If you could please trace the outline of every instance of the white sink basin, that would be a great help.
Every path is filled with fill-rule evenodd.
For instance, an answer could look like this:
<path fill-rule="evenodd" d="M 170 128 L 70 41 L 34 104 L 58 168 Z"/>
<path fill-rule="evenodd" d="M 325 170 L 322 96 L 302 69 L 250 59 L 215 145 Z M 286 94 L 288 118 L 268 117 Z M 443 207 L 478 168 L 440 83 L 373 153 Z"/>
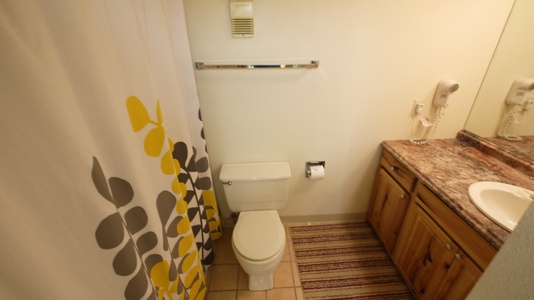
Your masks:
<path fill-rule="evenodd" d="M 491 219 L 509 231 L 513 231 L 519 221 L 533 200 L 534 192 L 529 190 L 512 185 L 498 182 L 483 181 L 474 183 L 468 187 L 468 194 L 472 201 L 479 210 Z"/>

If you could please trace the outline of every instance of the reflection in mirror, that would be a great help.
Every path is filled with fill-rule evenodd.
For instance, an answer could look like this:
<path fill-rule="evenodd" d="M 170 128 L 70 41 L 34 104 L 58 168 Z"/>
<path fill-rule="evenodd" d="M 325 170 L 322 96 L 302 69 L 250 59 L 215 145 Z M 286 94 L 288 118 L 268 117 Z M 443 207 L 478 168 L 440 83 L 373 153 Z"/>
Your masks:
<path fill-rule="evenodd" d="M 534 99 L 530 95 L 532 90 L 534 90 L 534 78 L 520 77 L 515 80 L 506 97 L 504 113 L 500 123 L 497 128 L 497 137 L 510 141 L 522 141 L 521 137 L 515 134 L 524 122 L 529 110 L 534 106 Z"/>
<path fill-rule="evenodd" d="M 534 161 L 534 91 L 531 91 L 528 79 L 534 78 L 534 39 L 531 34 L 534 30 L 534 0 L 516 0 L 513 8 L 477 96 L 465 126 L 466 130 L 486 139 L 519 155 L 525 156 Z M 506 100 L 511 89 L 516 98 L 509 101 Z M 518 90 L 518 80 L 527 85 Z M 513 105 L 514 101 L 519 103 Z"/>

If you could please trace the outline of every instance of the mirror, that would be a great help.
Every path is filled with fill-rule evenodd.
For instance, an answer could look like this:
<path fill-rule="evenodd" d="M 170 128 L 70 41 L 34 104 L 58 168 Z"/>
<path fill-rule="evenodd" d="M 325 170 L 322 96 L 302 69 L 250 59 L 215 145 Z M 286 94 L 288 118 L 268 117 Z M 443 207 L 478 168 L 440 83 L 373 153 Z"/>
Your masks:
<path fill-rule="evenodd" d="M 520 141 L 511 141 L 495 136 L 506 111 L 505 100 L 514 81 L 520 77 L 534 78 L 534 40 L 531 35 L 534 30 L 534 1 L 528 0 L 516 0 L 503 32 L 466 123 L 464 129 L 473 133 L 499 146 L 534 161 L 534 107 L 521 111 L 520 123 L 514 123 L 513 134 L 521 137 Z M 534 100 L 534 91 L 530 91 L 525 98 Z"/>

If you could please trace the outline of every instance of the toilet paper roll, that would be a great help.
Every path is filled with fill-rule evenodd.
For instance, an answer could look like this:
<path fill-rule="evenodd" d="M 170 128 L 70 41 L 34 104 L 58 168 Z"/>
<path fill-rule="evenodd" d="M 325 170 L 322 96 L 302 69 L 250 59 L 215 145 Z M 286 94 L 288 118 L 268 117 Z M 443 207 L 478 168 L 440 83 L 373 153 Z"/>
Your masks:
<path fill-rule="evenodd" d="M 325 170 L 323 166 L 322 165 L 318 165 L 316 166 L 310 166 L 310 172 L 309 179 L 312 180 L 319 180 L 324 179 L 325 175 Z"/>

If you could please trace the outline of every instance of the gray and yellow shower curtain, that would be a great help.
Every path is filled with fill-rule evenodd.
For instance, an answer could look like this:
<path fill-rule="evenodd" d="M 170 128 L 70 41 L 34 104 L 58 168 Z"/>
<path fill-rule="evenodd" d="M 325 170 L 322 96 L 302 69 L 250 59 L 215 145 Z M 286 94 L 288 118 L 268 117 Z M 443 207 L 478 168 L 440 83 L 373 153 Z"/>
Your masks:
<path fill-rule="evenodd" d="M 204 136 L 181 0 L 91 0 L 73 1 L 7 0 L 0 3 L 0 243 L 0 299 L 204 299 L 206 292 L 205 272 L 214 258 L 212 244 L 222 233 Z"/>

